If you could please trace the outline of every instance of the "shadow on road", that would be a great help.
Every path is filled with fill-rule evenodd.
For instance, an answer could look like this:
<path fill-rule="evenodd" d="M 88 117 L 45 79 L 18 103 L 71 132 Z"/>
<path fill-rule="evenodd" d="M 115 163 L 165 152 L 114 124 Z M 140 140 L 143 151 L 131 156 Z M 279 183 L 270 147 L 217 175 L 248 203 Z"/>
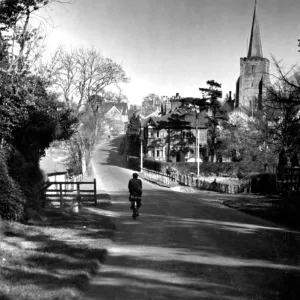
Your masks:
<path fill-rule="evenodd" d="M 293 299 L 299 299 L 300 287 L 298 283 L 300 279 L 299 252 L 300 240 L 300 233 L 270 225 L 258 225 L 242 214 L 232 219 L 233 211 L 204 206 L 200 201 L 195 201 L 190 205 L 183 205 L 181 201 L 174 201 L 170 207 L 166 204 L 172 200 L 167 198 L 160 190 L 145 190 L 143 197 L 143 204 L 140 218 L 136 221 L 131 220 L 129 206 L 126 196 L 123 192 L 112 193 L 112 201 L 116 204 L 102 211 L 116 219 L 117 231 L 123 229 L 115 238 L 115 244 L 108 249 L 109 257 L 101 272 L 93 282 L 87 299 L 96 299 L 96 295 L 102 294 L 104 299 L 206 299 L 268 299 L 272 300 Z"/>

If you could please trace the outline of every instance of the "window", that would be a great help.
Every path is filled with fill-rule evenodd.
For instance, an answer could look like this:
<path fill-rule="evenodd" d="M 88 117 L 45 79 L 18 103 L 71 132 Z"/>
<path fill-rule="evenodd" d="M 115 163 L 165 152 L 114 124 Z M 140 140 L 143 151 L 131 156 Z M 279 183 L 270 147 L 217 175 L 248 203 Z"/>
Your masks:
<path fill-rule="evenodd" d="M 160 151 L 158 150 L 156 150 L 157 157 L 160 157 Z"/>
<path fill-rule="evenodd" d="M 157 131 L 157 138 L 159 138 L 159 131 Z"/>

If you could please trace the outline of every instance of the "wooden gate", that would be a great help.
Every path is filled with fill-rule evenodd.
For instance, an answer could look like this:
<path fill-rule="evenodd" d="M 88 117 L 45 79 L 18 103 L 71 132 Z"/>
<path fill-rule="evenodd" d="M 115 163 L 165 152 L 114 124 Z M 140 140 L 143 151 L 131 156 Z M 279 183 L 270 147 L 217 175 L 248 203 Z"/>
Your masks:
<path fill-rule="evenodd" d="M 86 182 L 82 181 L 78 182 L 66 181 L 60 181 L 48 182 L 48 186 L 45 195 L 48 204 L 52 207 L 58 207 L 62 208 L 74 205 L 89 204 L 97 205 L 96 182 L 96 178 L 91 182 Z"/>

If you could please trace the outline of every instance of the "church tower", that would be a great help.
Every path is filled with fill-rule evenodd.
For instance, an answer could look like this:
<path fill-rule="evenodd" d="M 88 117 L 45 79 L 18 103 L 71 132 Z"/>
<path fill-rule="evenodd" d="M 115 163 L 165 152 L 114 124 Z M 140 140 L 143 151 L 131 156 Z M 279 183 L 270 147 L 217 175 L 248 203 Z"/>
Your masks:
<path fill-rule="evenodd" d="M 236 88 L 236 97 L 235 108 L 240 106 L 256 110 L 261 108 L 263 95 L 264 95 L 266 91 L 266 87 L 269 83 L 269 60 L 263 57 L 261 39 L 260 35 L 259 24 L 257 14 L 257 4 L 256 0 L 255 0 L 255 4 L 250 39 L 249 47 L 247 57 L 240 58 L 240 75 L 237 81 Z"/>

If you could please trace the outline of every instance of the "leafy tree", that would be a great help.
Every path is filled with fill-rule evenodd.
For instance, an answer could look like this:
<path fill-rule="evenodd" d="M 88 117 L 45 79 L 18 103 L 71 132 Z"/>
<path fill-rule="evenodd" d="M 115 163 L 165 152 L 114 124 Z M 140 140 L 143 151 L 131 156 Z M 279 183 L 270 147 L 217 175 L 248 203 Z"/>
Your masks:
<path fill-rule="evenodd" d="M 201 101 L 210 101 L 209 107 L 212 114 L 207 114 L 208 122 L 207 121 L 208 131 L 208 145 L 210 160 L 213 162 L 215 156 L 217 151 L 221 146 L 219 137 L 220 133 L 219 128 L 221 121 L 226 119 L 226 115 L 221 106 L 220 99 L 222 97 L 221 84 L 216 82 L 212 80 L 207 81 L 208 88 L 198 88 L 202 93 L 202 97 Z"/>
<path fill-rule="evenodd" d="M 191 123 L 186 119 L 191 113 L 183 107 L 182 108 L 173 112 L 166 120 L 162 120 L 158 122 L 159 128 L 167 130 L 166 142 L 167 140 L 167 160 L 169 161 L 171 156 L 176 155 L 178 161 L 184 161 L 185 154 L 192 150 L 192 146 L 195 139 L 193 135 L 184 136 L 186 131 L 190 131 L 191 127 Z M 166 141 L 159 139 L 150 145 L 150 147 L 163 146 Z"/>
<path fill-rule="evenodd" d="M 126 136 L 128 143 L 128 147 L 127 151 L 128 155 L 133 156 L 139 156 L 140 154 L 140 132 L 141 124 L 139 115 L 133 114 L 129 121 L 128 128 L 127 126 Z"/>
<path fill-rule="evenodd" d="M 17 73 L 22 74 L 32 68 L 36 59 L 40 56 L 41 50 L 40 43 L 43 38 L 43 36 L 39 27 L 32 27 L 31 20 L 35 13 L 39 10 L 52 4 L 59 3 L 72 3 L 72 0 L 2 0 L 0 4 L 0 72 L 10 74 Z"/>

